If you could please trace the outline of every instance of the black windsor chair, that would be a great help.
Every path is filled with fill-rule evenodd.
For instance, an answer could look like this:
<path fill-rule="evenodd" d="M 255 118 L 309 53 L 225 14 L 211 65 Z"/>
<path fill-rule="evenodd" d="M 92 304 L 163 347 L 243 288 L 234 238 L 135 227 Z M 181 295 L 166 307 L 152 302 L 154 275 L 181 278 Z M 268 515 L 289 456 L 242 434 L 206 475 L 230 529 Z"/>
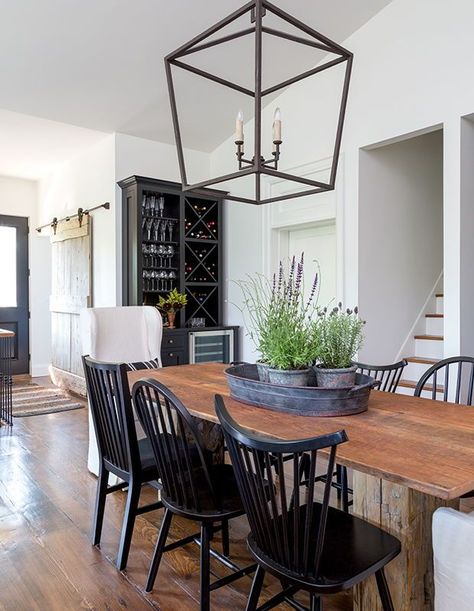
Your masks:
<path fill-rule="evenodd" d="M 456 356 L 441 360 L 430 367 L 423 375 L 418 382 L 414 392 L 414 396 L 421 396 L 422 392 L 430 391 L 432 400 L 438 400 L 471 406 L 473 405 L 474 378 L 474 358 L 466 356 Z"/>
<path fill-rule="evenodd" d="M 374 378 L 377 383 L 377 389 L 381 391 L 395 393 L 399 384 L 403 370 L 408 363 L 404 359 L 396 363 L 387 365 L 373 365 L 356 362 L 352 363 L 357 366 L 357 372 Z M 337 496 L 340 501 L 342 497 L 342 504 L 344 511 L 349 511 L 349 508 L 352 504 L 352 500 L 349 500 L 349 495 L 354 494 L 348 483 L 348 477 L 347 468 L 341 465 L 336 465 L 335 481 L 333 485 L 337 490 Z"/>
<path fill-rule="evenodd" d="M 187 538 L 186 542 L 194 539 L 200 546 L 200 607 L 202 611 L 208 611 L 210 607 L 210 592 L 256 570 L 256 565 L 240 568 L 227 557 L 229 548 L 227 526 L 228 520 L 245 514 L 232 467 L 225 464 L 213 464 L 203 447 L 202 440 L 194 419 L 183 404 L 172 392 L 159 382 L 150 379 L 138 381 L 133 387 L 132 396 L 139 418 L 153 449 L 162 487 L 161 496 L 165 511 L 150 568 L 145 589 L 149 592 L 153 587 L 163 553 L 178 546 L 177 544 L 165 545 L 173 514 L 201 523 L 200 533 Z M 210 584 L 210 558 L 211 554 L 234 572 Z M 223 523 L 223 555 L 210 547 L 210 542 L 214 533 L 221 529 L 216 523 Z"/>
<path fill-rule="evenodd" d="M 100 461 L 92 538 L 93 545 L 100 545 L 106 499 L 107 495 L 128 486 L 128 492 L 117 560 L 117 567 L 121 570 L 126 568 L 136 515 L 162 508 L 161 502 L 138 507 L 141 488 L 144 483 L 154 483 L 157 488 L 158 473 L 150 444 L 147 439 L 138 440 L 136 430 L 127 375 L 127 366 L 123 364 L 112 364 L 99 362 L 87 356 L 82 357 L 90 407 L 97 440 Z M 109 474 L 114 474 L 123 481 L 116 485 L 108 486 Z"/>
<path fill-rule="evenodd" d="M 279 441 L 255 434 L 239 426 L 226 410 L 222 397 L 216 395 L 216 411 L 222 426 L 242 499 L 249 521 L 251 530 L 247 541 L 250 552 L 258 563 L 247 605 L 247 611 L 256 611 L 265 571 L 279 578 L 283 590 L 259 607 L 259 611 L 265 611 L 285 601 L 296 609 L 306 609 L 292 597 L 300 590 L 309 592 L 311 611 L 321 610 L 321 596 L 335 593 L 351 588 L 374 573 L 384 611 L 394 610 L 384 573 L 384 566 L 399 554 L 401 545 L 396 538 L 359 518 L 329 506 L 331 478 L 335 465 L 337 446 L 347 440 L 345 432 L 341 431 L 314 438 L 292 441 Z M 330 450 L 321 503 L 316 500 L 316 471 L 318 451 Z M 302 455 L 309 455 L 309 476 L 302 489 L 300 467 Z M 291 460 L 284 469 L 284 459 L 289 456 Z"/>

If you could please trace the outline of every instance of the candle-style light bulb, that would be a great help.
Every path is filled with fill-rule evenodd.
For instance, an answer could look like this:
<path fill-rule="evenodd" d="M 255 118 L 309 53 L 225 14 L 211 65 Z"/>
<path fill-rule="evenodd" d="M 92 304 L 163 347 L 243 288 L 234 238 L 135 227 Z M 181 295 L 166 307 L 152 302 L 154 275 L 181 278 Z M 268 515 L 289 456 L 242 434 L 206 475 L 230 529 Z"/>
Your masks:
<path fill-rule="evenodd" d="M 281 112 L 279 107 L 278 106 L 275 110 L 274 114 L 273 123 L 273 140 L 274 142 L 279 141 L 281 141 Z"/>
<path fill-rule="evenodd" d="M 235 130 L 235 141 L 238 142 L 242 142 L 244 141 L 243 120 L 243 111 L 239 110 L 236 117 Z"/>

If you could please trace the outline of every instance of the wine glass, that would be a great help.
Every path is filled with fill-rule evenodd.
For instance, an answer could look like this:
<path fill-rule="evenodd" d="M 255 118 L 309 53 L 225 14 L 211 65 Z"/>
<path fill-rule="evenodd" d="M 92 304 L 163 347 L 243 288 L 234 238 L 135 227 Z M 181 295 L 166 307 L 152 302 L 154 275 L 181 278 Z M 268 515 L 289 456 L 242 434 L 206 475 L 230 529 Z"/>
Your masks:
<path fill-rule="evenodd" d="M 153 238 L 156 243 L 158 240 L 160 221 L 159 219 L 154 219 L 153 222 Z"/>
<path fill-rule="evenodd" d="M 163 262 L 163 258 L 166 253 L 166 246 L 165 246 L 162 244 L 160 244 L 159 248 L 158 246 L 157 254 L 159 255 L 160 259 L 160 267 L 162 267 L 164 266 Z"/>
<path fill-rule="evenodd" d="M 158 202 L 159 212 L 160 217 L 163 217 L 164 213 L 164 197 L 162 194 L 159 198 Z"/>
<path fill-rule="evenodd" d="M 166 273 L 163 269 L 160 273 L 159 271 L 160 286 L 160 290 L 163 291 L 167 290 L 165 286 L 165 281 L 167 278 L 167 271 Z"/>
<path fill-rule="evenodd" d="M 162 222 L 161 220 L 160 239 L 162 242 L 166 241 L 166 231 L 168 223 L 168 221 L 167 220 L 163 220 Z"/>
<path fill-rule="evenodd" d="M 151 218 L 150 218 L 146 221 L 147 239 L 149 241 L 151 241 L 151 233 L 154 220 Z"/>
<path fill-rule="evenodd" d="M 173 286 L 174 281 L 176 278 L 176 274 L 174 271 L 170 271 L 168 274 L 168 278 L 170 282 L 170 289 L 171 291 L 174 287 Z"/>
<path fill-rule="evenodd" d="M 175 251 L 173 246 L 171 245 L 169 245 L 166 250 L 166 254 L 168 258 L 168 267 L 171 267 L 172 265 L 172 258 L 174 255 Z"/>
<path fill-rule="evenodd" d="M 168 221 L 168 227 L 169 237 L 169 241 L 173 241 L 173 233 L 174 229 L 175 221 Z"/>

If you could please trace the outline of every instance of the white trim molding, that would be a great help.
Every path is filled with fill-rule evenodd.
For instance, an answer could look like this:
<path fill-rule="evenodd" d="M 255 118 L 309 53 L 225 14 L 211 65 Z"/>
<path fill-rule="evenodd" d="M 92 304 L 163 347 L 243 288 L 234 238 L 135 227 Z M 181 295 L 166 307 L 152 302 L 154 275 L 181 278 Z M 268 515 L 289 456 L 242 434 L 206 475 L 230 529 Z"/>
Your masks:
<path fill-rule="evenodd" d="M 331 191 L 288 201 L 277 202 L 263 206 L 262 215 L 262 232 L 263 272 L 268 278 L 276 268 L 281 251 L 285 251 L 283 241 L 287 239 L 287 230 L 334 222 L 336 223 L 337 261 L 337 299 L 344 301 L 344 204 L 343 200 L 344 186 L 344 155 L 340 154 L 337 185 L 337 189 Z M 316 180 L 322 179 L 321 174 L 325 175 L 330 171 L 332 158 L 330 157 L 284 169 L 286 171 Z M 271 197 L 276 194 L 284 194 L 294 191 L 294 185 L 281 179 L 269 178 L 265 181 L 266 191 L 266 196 Z"/>

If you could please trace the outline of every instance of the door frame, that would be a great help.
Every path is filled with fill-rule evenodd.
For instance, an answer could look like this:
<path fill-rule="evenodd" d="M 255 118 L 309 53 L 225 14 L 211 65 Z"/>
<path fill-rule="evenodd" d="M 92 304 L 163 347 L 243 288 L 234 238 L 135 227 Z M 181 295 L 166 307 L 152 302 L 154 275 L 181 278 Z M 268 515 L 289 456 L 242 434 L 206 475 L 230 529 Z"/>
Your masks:
<path fill-rule="evenodd" d="M 29 265 L 29 217 L 0 214 L 0 226 L 6 226 L 15 227 L 17 231 L 17 308 L 1 308 L 2 311 L 9 310 L 22 310 L 26 320 L 25 329 L 22 325 L 18 324 L 16 334 L 15 345 L 17 348 L 17 356 L 20 356 L 20 345 L 22 345 L 25 355 L 22 359 L 16 358 L 12 358 L 12 374 L 19 375 L 29 374 L 31 366 L 30 349 L 30 312 L 29 308 L 30 302 L 30 291 L 29 280 L 30 276 Z M 21 317 L 12 313 L 12 323 L 17 317 L 18 321 Z M 25 249 L 19 248 L 20 240 L 24 241 Z"/>
<path fill-rule="evenodd" d="M 278 264 L 282 246 L 279 241 L 284 239 L 282 231 L 305 229 L 319 224 L 336 223 L 336 276 L 337 300 L 344 302 L 345 292 L 344 271 L 345 267 L 344 226 L 344 154 L 340 153 L 339 168 L 337 187 L 334 191 L 327 192 L 295 199 L 290 202 L 285 201 L 268 204 L 262 207 L 262 273 L 270 278 Z M 316 161 L 291 167 L 288 171 L 315 180 L 321 180 L 330 169 L 332 158 L 325 158 Z M 266 197 L 270 197 L 285 189 L 285 180 L 272 178 L 265 181 Z"/>

